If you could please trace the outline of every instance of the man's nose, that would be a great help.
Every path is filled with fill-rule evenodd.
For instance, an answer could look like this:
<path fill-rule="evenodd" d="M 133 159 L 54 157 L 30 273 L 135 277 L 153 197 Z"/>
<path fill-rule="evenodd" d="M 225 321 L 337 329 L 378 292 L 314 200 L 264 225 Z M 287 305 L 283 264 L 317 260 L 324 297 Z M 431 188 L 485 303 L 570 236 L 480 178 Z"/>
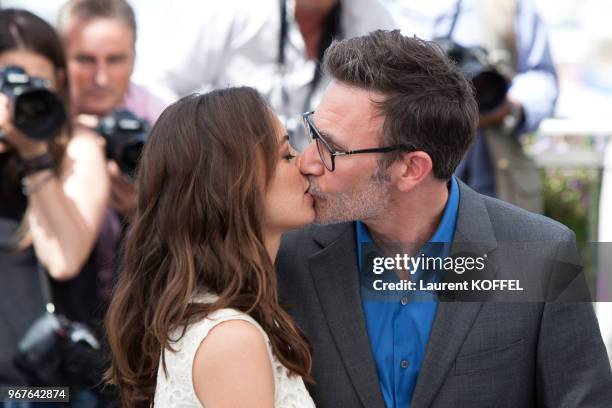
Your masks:
<path fill-rule="evenodd" d="M 300 172 L 305 175 L 319 176 L 323 174 L 325 170 L 324 165 L 320 158 L 315 141 L 312 141 L 307 147 L 302 154 L 300 158 L 299 165 Z"/>
<path fill-rule="evenodd" d="M 96 69 L 95 82 L 97 86 L 104 87 L 108 85 L 109 81 L 108 69 L 107 68 L 104 64 L 99 64 Z"/>

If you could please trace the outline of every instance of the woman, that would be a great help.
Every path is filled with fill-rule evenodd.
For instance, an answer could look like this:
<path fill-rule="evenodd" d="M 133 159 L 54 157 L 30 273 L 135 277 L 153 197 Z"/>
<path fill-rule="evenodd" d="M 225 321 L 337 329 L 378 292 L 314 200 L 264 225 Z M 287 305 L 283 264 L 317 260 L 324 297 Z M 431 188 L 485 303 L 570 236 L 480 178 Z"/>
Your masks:
<path fill-rule="evenodd" d="M 73 298 L 63 289 L 79 274 L 89 257 L 100 227 L 109 196 L 109 184 L 103 149 L 98 142 L 95 134 L 80 128 L 72 128 L 67 119 L 56 136 L 46 140 L 28 137 L 14 126 L 10 99 L 5 93 L 0 94 L 0 220 L 0 299 L 6 299 L 0 308 L 0 385 L 42 385 L 15 368 L 12 360 L 17 351 L 17 345 L 34 321 L 46 311 L 38 273 L 39 264 L 50 276 L 56 310 L 67 315 L 81 310 L 68 310 Z M 0 11 L 0 72 L 11 66 L 22 68 L 29 76 L 41 78 L 60 99 L 69 118 L 68 87 L 65 58 L 59 38 L 53 29 L 43 20 L 24 10 L 6 9 Z"/>
<path fill-rule="evenodd" d="M 276 281 L 273 264 L 284 231 L 302 226 L 314 220 L 313 200 L 307 192 L 310 183 L 299 172 L 298 163 L 280 122 L 257 92 L 250 88 L 230 88 L 180 100 L 164 111 L 151 131 L 141 159 L 138 177 L 138 210 L 127 236 L 121 274 L 106 320 L 107 331 L 113 355 L 109 378 L 119 385 L 124 406 L 148 406 L 151 402 L 160 407 L 247 407 L 313 407 L 301 377 L 310 380 L 311 358 L 307 341 L 278 303 Z"/>

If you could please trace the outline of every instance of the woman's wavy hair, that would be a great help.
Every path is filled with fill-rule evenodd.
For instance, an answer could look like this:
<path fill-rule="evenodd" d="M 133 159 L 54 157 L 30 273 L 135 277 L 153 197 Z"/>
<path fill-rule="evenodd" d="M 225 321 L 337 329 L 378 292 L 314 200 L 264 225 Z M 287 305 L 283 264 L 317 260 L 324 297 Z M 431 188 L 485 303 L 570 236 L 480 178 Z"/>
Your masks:
<path fill-rule="evenodd" d="M 184 335 L 187 326 L 218 309 L 230 307 L 250 314 L 268 333 L 275 355 L 292 372 L 309 380 L 312 362 L 308 342 L 278 302 L 276 275 L 264 243 L 262 222 L 265 189 L 277 163 L 278 145 L 272 111 L 256 90 L 244 87 L 218 90 L 202 95 L 193 95 L 183 98 L 166 109 L 155 124 L 146 142 L 137 176 L 138 192 L 137 214 L 125 241 L 120 275 L 106 319 L 106 327 L 113 358 L 106 379 L 119 386 L 124 406 L 147 406 L 153 400 L 160 357 L 165 372 L 162 350 L 172 350 L 171 332 L 177 330 Z M 203 289 L 219 295 L 219 299 L 212 304 L 192 303 L 192 296 Z"/>

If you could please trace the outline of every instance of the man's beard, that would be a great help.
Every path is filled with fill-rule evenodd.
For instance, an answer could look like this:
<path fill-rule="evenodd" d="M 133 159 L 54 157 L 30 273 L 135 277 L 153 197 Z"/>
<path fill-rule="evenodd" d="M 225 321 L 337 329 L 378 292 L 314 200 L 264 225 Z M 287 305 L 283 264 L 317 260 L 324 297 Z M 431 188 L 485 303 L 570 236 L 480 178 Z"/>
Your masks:
<path fill-rule="evenodd" d="M 322 224 L 332 224 L 350 221 L 370 219 L 378 217 L 385 213 L 388 207 L 390 196 L 390 178 L 388 172 L 379 167 L 372 175 L 368 183 L 353 190 L 339 192 L 331 194 L 319 191 L 314 177 L 309 177 L 310 185 L 310 193 L 315 200 L 315 212 L 316 214 L 315 223 Z"/>

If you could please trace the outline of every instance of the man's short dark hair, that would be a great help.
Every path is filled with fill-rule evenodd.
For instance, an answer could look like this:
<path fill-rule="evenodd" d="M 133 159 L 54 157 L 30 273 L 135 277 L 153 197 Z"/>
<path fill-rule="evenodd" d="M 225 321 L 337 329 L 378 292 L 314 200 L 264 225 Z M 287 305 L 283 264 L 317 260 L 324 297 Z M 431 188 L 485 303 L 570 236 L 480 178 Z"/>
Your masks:
<path fill-rule="evenodd" d="M 60 9 L 58 20 L 58 27 L 60 32 L 64 33 L 70 19 L 76 17 L 85 20 L 89 20 L 97 18 L 106 18 L 116 20 L 125 24 L 134 33 L 134 40 L 136 37 L 136 28 L 137 30 L 135 15 L 133 10 L 129 3 L 125 0 L 70 0 Z"/>
<path fill-rule="evenodd" d="M 324 70 L 333 79 L 350 86 L 380 93 L 385 96 L 383 101 L 375 102 L 384 119 L 381 141 L 384 145 L 408 144 L 429 154 L 432 159 L 434 176 L 444 180 L 449 179 L 472 142 L 478 125 L 478 109 L 472 86 L 435 43 L 401 35 L 399 30 L 392 31 L 378 30 L 367 35 L 334 42 L 325 52 L 323 64 Z M 387 166 L 401 156 L 397 155 L 386 158 L 380 165 Z"/>

